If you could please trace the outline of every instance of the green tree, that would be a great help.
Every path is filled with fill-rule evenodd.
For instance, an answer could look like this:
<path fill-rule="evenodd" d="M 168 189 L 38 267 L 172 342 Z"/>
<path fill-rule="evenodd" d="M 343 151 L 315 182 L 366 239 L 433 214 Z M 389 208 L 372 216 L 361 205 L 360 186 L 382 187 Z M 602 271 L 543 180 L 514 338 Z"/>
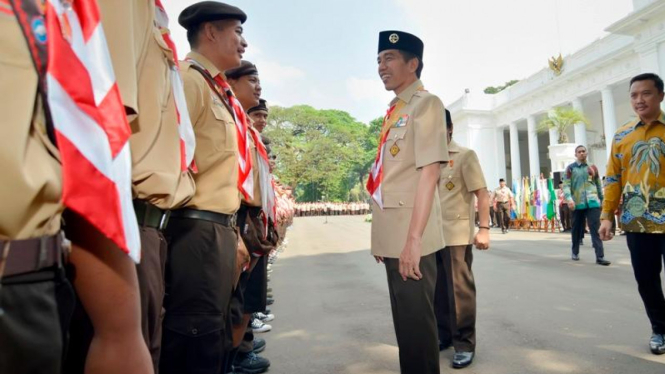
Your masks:
<path fill-rule="evenodd" d="M 551 111 L 546 118 L 541 121 L 538 126 L 538 131 L 545 132 L 552 128 L 558 130 L 559 138 L 558 140 L 559 144 L 564 143 L 568 143 L 569 139 L 568 140 L 567 130 L 569 127 L 578 123 L 583 123 L 589 127 L 589 122 L 582 112 L 579 111 L 572 108 L 568 108 L 558 107 Z"/>
<path fill-rule="evenodd" d="M 365 198 L 358 188 L 367 172 L 369 163 L 371 142 L 369 138 L 371 128 L 356 120 L 346 112 L 337 110 L 320 110 L 304 105 L 287 108 L 272 106 L 265 134 L 271 139 L 273 152 L 277 155 L 276 173 L 282 181 L 294 187 L 297 201 L 317 201 L 323 198 L 330 201 L 345 201 Z"/>
<path fill-rule="evenodd" d="M 484 93 L 489 94 L 494 94 L 498 93 L 511 86 L 519 82 L 519 80 L 512 80 L 508 82 L 507 82 L 502 86 L 491 86 L 487 87 L 484 89 Z"/>

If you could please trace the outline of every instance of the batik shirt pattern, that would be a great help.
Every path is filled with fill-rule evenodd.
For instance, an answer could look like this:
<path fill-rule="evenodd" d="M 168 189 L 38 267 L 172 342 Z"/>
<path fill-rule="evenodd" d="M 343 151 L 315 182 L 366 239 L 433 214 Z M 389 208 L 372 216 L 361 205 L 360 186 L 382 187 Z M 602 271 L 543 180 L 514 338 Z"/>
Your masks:
<path fill-rule="evenodd" d="M 582 163 L 576 162 L 571 164 L 565 169 L 563 185 L 564 195 L 566 201 L 574 200 L 575 205 L 575 209 L 579 209 L 600 208 L 603 200 L 603 192 L 598 170 L 595 165 L 588 165 L 586 162 Z"/>
<path fill-rule="evenodd" d="M 620 219 L 626 232 L 645 233 L 665 233 L 665 173 L 661 169 L 661 165 L 665 157 L 665 115 L 661 112 L 659 119 L 649 124 L 643 123 L 640 119 L 630 122 L 619 129 L 614 136 L 610 157 L 608 162 L 605 186 L 605 199 L 602 210 L 601 219 L 613 219 L 614 212 L 621 202 L 622 209 Z M 620 202 L 622 196 L 624 201 Z"/>

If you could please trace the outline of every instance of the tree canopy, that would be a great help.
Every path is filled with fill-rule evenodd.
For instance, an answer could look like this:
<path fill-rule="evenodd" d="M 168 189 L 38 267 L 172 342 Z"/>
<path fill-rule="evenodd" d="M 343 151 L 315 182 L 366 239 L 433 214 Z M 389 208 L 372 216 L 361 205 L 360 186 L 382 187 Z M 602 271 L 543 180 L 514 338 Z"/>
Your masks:
<path fill-rule="evenodd" d="M 271 107 L 265 134 L 271 141 L 272 152 L 277 156 L 275 174 L 285 183 L 294 187 L 297 201 L 358 201 L 368 198 L 363 183 L 376 154 L 378 136 L 381 126 L 381 118 L 374 120 L 368 126 L 358 121 L 344 111 L 336 110 L 320 110 L 304 105 L 289 107 Z"/>
<path fill-rule="evenodd" d="M 498 93 L 511 86 L 519 82 L 519 80 L 513 80 L 506 82 L 504 85 L 500 86 L 489 86 L 484 89 L 484 93 L 487 94 L 494 94 Z"/>

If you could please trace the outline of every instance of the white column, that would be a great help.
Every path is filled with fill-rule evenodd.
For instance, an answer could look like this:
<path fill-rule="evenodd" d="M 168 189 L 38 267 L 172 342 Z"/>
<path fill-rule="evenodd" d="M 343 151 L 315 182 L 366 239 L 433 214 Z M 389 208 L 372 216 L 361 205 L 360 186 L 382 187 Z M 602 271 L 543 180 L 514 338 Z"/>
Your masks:
<path fill-rule="evenodd" d="M 521 168 L 521 162 L 520 155 L 518 133 L 517 124 L 518 123 L 514 122 L 510 124 L 510 151 L 511 157 L 512 179 L 520 181 L 522 177 Z"/>
<path fill-rule="evenodd" d="M 611 148 L 612 140 L 617 128 L 616 121 L 615 108 L 612 89 L 609 85 L 601 90 L 602 103 L 604 124 L 604 129 L 606 140 L 606 156 L 608 159 L 610 154 Z"/>
<path fill-rule="evenodd" d="M 578 145 L 582 145 L 587 146 L 586 125 L 583 123 L 578 123 L 574 125 L 574 138 L 573 142 Z M 572 107 L 576 110 L 583 114 L 583 109 L 582 102 L 580 98 L 575 98 L 572 102 Z"/>
<path fill-rule="evenodd" d="M 532 114 L 527 117 L 528 137 L 529 163 L 530 169 L 530 177 L 540 175 L 540 163 L 539 156 L 538 137 L 535 118 Z"/>
<path fill-rule="evenodd" d="M 506 168 L 505 147 L 504 127 L 500 127 L 496 129 L 496 166 L 497 176 L 496 180 L 488 184 L 493 185 L 492 183 L 498 183 L 498 178 L 506 178 L 507 174 Z"/>

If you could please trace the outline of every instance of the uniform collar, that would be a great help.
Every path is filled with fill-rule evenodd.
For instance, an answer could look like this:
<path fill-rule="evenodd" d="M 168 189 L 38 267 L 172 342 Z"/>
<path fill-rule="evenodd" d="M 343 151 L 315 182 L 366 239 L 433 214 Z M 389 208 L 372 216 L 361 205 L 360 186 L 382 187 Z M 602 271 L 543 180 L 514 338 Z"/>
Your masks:
<path fill-rule="evenodd" d="M 187 58 L 195 61 L 208 71 L 214 79 L 218 74 L 226 81 L 225 75 L 208 59 L 200 53 L 194 51 L 190 51 L 187 55 Z"/>
<path fill-rule="evenodd" d="M 452 153 L 459 153 L 461 150 L 459 145 L 453 140 L 451 140 L 451 141 L 448 145 L 448 151 Z"/>
<path fill-rule="evenodd" d="M 408 104 L 412 98 L 419 90 L 423 85 L 420 79 L 418 79 L 409 86 L 395 98 L 392 100 L 391 104 L 395 104 L 398 99 Z"/>
<path fill-rule="evenodd" d="M 658 123 L 664 125 L 665 125 L 665 113 L 664 113 L 661 111 L 659 116 L 657 120 L 651 123 L 654 124 Z M 637 118 L 639 119 L 635 121 L 633 125 L 634 128 L 637 128 L 639 126 L 643 126 L 646 124 L 640 119 L 642 118 Z"/>

